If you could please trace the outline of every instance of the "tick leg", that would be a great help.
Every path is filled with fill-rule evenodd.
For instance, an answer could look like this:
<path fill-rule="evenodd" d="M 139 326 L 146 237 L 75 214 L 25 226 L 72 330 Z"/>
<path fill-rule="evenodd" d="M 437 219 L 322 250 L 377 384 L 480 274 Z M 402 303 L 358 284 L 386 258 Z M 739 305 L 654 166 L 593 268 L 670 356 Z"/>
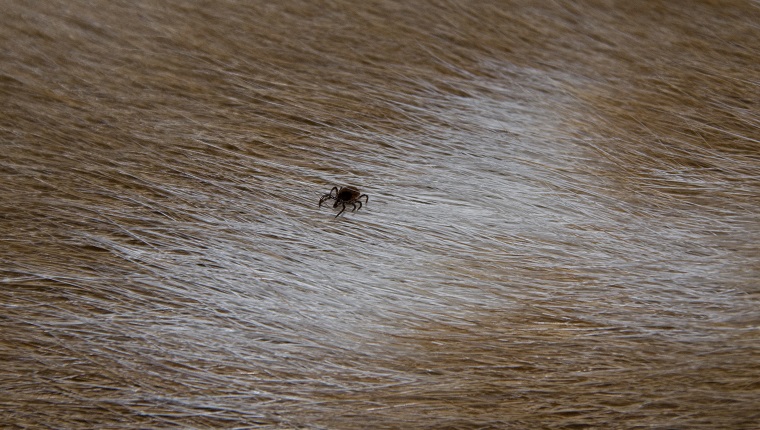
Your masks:
<path fill-rule="evenodd" d="M 342 214 L 345 210 L 345 203 L 342 204 L 342 208 L 341 211 L 334 217 L 336 218 Z"/>
<path fill-rule="evenodd" d="M 357 210 L 356 204 L 357 204 L 359 205 L 358 209 L 361 209 L 362 205 L 363 204 L 359 201 L 355 201 L 357 202 L 353 202 L 353 207 L 355 208 L 351 211 L 353 212 Z"/>
<path fill-rule="evenodd" d="M 322 205 L 326 200 L 335 199 L 337 198 L 338 191 L 339 191 L 337 187 L 333 187 L 330 192 L 326 194 L 321 197 L 319 202 L 318 207 L 321 207 L 321 203 Z M 332 195 L 335 194 L 334 196 Z"/>
<path fill-rule="evenodd" d="M 333 187 L 329 193 L 325 194 L 321 197 L 319 202 L 318 207 L 321 207 L 321 203 L 322 205 L 326 200 L 335 199 L 337 198 L 338 189 L 337 187 Z M 332 195 L 335 194 L 334 196 Z"/>
<path fill-rule="evenodd" d="M 361 199 L 363 196 L 365 199 L 365 203 L 368 203 L 368 195 L 364 194 L 363 194 L 359 196 L 357 200 Z"/>

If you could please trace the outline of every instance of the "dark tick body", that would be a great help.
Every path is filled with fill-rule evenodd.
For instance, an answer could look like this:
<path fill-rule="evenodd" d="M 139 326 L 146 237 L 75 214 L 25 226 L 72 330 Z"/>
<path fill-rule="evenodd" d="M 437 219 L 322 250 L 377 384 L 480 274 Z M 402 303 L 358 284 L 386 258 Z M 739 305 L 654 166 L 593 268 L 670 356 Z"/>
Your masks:
<path fill-rule="evenodd" d="M 330 192 L 322 196 L 319 201 L 319 208 L 327 200 L 334 199 L 335 201 L 333 208 L 337 208 L 341 204 L 343 209 L 336 215 L 336 218 L 344 212 L 347 204 L 351 204 L 353 207 L 352 212 L 362 208 L 361 198 L 365 198 L 365 204 L 368 203 L 368 196 L 365 194 L 361 194 L 357 188 L 349 186 L 340 188 L 336 187 L 333 187 Z"/>

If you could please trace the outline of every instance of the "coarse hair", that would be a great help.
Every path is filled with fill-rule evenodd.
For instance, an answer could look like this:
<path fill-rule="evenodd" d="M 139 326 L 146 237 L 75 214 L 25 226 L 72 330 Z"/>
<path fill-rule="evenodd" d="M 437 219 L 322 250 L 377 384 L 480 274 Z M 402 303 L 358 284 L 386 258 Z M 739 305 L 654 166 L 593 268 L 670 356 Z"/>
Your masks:
<path fill-rule="evenodd" d="M 760 419 L 757 311 L 760 300 L 760 87 L 760 10 L 754 1 L 422 1 L 156 1 L 9 0 L 0 16 L 0 357 L 0 416 L 7 427 L 104 428 L 560 428 L 573 427 L 752 428 Z M 337 213 L 319 197 L 348 185 L 367 195 L 360 210 Z"/>

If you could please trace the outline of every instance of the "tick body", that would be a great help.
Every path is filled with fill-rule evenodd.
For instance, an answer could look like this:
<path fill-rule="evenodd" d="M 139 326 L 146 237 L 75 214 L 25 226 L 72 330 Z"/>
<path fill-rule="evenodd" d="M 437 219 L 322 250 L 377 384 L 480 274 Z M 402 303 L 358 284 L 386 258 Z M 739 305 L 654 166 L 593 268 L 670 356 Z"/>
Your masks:
<path fill-rule="evenodd" d="M 322 196 L 319 201 L 319 208 L 327 200 L 335 199 L 335 202 L 332 208 L 337 208 L 338 206 L 342 206 L 341 211 L 336 216 L 336 218 L 342 214 L 345 210 L 347 205 L 352 205 L 353 207 L 352 212 L 363 207 L 361 199 L 364 198 L 364 204 L 368 203 L 368 197 L 366 194 L 362 194 L 356 187 L 346 186 L 339 189 L 338 187 L 333 187 L 330 192 Z"/>

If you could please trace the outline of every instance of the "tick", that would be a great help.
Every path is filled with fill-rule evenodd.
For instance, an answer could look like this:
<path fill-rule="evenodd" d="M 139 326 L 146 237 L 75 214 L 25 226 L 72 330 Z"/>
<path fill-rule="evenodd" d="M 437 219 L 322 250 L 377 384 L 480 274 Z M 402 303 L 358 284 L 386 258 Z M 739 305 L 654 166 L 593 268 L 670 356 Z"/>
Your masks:
<path fill-rule="evenodd" d="M 349 186 L 339 188 L 337 187 L 333 187 L 330 192 L 322 196 L 319 201 L 319 208 L 327 200 L 334 199 L 335 201 L 333 208 L 337 208 L 340 204 L 342 207 L 341 211 L 334 217 L 336 218 L 341 215 L 349 204 L 353 206 L 352 212 L 362 208 L 361 198 L 365 199 L 364 204 L 368 203 L 368 197 L 366 194 L 362 194 L 357 188 Z"/>

